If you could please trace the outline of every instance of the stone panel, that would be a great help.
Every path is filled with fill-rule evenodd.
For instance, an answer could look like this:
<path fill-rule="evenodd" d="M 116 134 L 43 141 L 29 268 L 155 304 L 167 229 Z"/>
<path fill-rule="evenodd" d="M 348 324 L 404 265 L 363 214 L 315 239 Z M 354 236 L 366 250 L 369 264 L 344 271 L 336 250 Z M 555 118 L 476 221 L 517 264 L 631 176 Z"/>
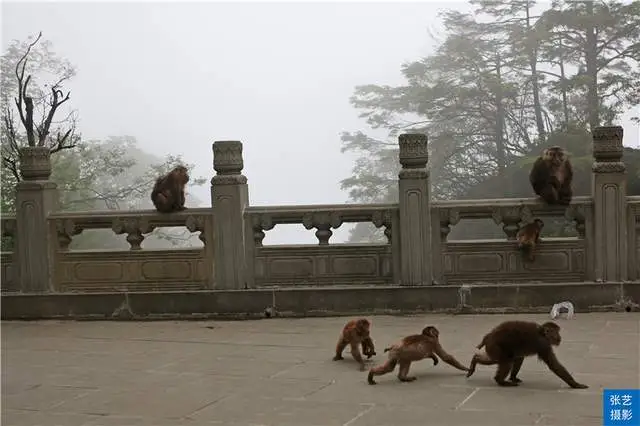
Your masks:
<path fill-rule="evenodd" d="M 62 252 L 58 253 L 54 280 L 56 289 L 63 292 L 72 291 L 92 292 L 115 291 L 139 291 L 188 290 L 207 288 L 207 276 L 205 272 L 204 249 L 181 249 L 166 251 L 86 252 Z"/>
<path fill-rule="evenodd" d="M 464 241 L 448 242 L 444 244 L 444 253 L 442 259 L 442 267 L 447 284 L 483 282 L 573 282 L 585 280 L 585 253 L 584 240 L 580 239 L 556 238 L 545 238 L 536 249 L 535 261 L 531 262 L 524 261 L 521 253 L 517 250 L 515 242 L 503 241 Z"/>
<path fill-rule="evenodd" d="M 485 272 L 498 272 L 504 269 L 503 258 L 499 253 L 480 253 L 476 254 L 460 254 L 457 258 L 458 271 L 462 273 Z"/>
<path fill-rule="evenodd" d="M 378 262 L 376 257 L 349 256 L 333 257 L 332 269 L 336 274 L 347 275 L 369 275 L 374 277 L 378 275 Z"/>
<path fill-rule="evenodd" d="M 299 246 L 269 246 L 256 248 L 255 273 L 255 282 L 257 286 L 326 285 L 348 285 L 391 284 L 393 280 L 393 261 L 390 245 L 352 244 L 348 245 L 336 244 L 337 245 Z"/>
<path fill-rule="evenodd" d="M 289 277 L 293 276 L 300 277 L 309 277 L 314 275 L 314 259 L 310 258 L 285 258 L 281 259 L 272 259 L 269 263 L 269 273 L 271 277 Z"/>

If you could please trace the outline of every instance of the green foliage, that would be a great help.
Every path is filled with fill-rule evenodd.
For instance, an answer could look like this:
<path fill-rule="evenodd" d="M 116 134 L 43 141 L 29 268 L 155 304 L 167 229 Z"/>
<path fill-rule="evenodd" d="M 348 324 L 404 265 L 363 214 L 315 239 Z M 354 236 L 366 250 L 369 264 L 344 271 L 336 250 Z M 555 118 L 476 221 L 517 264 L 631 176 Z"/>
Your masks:
<path fill-rule="evenodd" d="M 493 0 L 471 0 L 476 9 L 474 15 L 447 10 L 440 15 L 446 32 L 432 55 L 401 66 L 406 83 L 398 87 L 366 85 L 356 87 L 351 102 L 372 129 L 387 131 L 387 138 L 373 139 L 362 131 L 342 133 L 343 150 L 359 154 L 351 176 L 341 182 L 354 202 L 377 202 L 397 199 L 397 154 L 395 138 L 403 131 L 420 131 L 428 134 L 433 195 L 434 199 L 489 198 L 532 195 L 527 176 L 531 164 L 544 146 L 555 143 L 571 150 L 577 172 L 590 169 L 590 139 L 586 129 L 597 125 L 613 123 L 623 111 L 640 103 L 640 75 L 638 67 L 640 58 L 640 1 L 627 5 L 615 1 L 597 2 L 555 2 L 541 9 L 532 1 L 497 2 Z M 381 237 L 371 226 L 359 224 L 353 235 Z M 591 186 L 588 179 L 577 183 L 577 193 L 583 193 Z M 635 157 L 629 157 L 627 163 L 635 161 Z"/>

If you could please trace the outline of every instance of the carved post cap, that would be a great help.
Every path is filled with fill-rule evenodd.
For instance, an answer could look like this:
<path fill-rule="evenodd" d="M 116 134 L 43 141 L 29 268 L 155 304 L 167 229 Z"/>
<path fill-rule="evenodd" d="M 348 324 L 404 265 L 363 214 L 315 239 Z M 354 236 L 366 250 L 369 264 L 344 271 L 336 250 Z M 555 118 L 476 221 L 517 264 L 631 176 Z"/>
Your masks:
<path fill-rule="evenodd" d="M 38 146 L 29 146 L 19 148 L 20 174 L 25 181 L 48 180 L 52 172 L 52 168 L 50 158 L 51 151 L 48 147 Z"/>
<path fill-rule="evenodd" d="M 218 175 L 240 175 L 244 165 L 242 156 L 243 148 L 242 142 L 238 141 L 215 141 L 212 146 L 214 158 L 213 163 L 214 168 Z"/>
<path fill-rule="evenodd" d="M 593 153 L 594 159 L 598 162 L 613 162 L 618 161 L 622 158 L 623 152 L 623 128 L 620 126 L 606 126 L 602 127 L 598 127 L 593 130 Z"/>
<path fill-rule="evenodd" d="M 399 135 L 399 160 L 403 168 L 407 169 L 420 168 L 425 168 L 428 161 L 428 140 L 426 134 L 418 133 L 409 133 Z"/>

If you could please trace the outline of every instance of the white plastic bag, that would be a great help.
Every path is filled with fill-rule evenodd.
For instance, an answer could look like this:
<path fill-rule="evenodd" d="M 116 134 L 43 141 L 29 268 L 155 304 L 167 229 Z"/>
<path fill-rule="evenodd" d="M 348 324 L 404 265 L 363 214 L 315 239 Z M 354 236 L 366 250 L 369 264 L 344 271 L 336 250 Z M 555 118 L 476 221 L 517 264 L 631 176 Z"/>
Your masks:
<path fill-rule="evenodd" d="M 555 319 L 562 316 L 564 313 L 564 318 L 569 319 L 573 318 L 574 312 L 574 307 L 572 303 L 568 301 L 564 301 L 559 303 L 554 304 L 551 310 L 550 315 L 552 319 Z"/>

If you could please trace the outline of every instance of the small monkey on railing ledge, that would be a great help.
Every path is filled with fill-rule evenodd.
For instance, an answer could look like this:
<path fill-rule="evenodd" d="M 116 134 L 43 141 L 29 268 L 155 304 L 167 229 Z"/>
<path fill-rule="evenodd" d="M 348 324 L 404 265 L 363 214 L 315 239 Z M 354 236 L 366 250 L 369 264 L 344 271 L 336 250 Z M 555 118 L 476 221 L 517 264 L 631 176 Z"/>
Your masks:
<path fill-rule="evenodd" d="M 185 187 L 189 180 L 188 171 L 186 167 L 179 165 L 166 174 L 157 179 L 151 194 L 151 199 L 157 211 L 161 213 L 170 213 L 185 210 Z"/>
<path fill-rule="evenodd" d="M 521 228 L 518 232 L 516 237 L 518 242 L 518 249 L 522 251 L 524 258 L 530 261 L 534 261 L 535 257 L 534 252 L 536 245 L 540 243 L 540 234 L 544 224 L 542 220 L 536 218 L 533 222 L 529 223 Z"/>

